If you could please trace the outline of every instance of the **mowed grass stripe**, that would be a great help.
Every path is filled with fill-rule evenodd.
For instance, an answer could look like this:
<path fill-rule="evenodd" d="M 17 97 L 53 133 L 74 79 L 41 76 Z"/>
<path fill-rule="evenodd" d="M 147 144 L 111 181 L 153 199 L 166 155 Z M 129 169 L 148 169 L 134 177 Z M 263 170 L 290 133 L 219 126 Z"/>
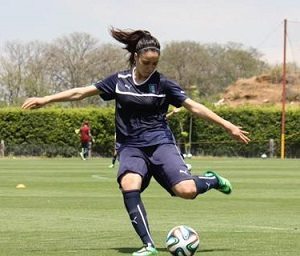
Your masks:
<path fill-rule="evenodd" d="M 0 256 L 19 255 L 61 255 L 84 256 L 129 255 L 141 245 L 132 228 L 128 216 L 124 209 L 122 197 L 116 182 L 117 165 L 113 170 L 108 168 L 111 159 L 102 158 L 85 161 L 76 158 L 68 159 L 0 159 Z M 169 229 L 176 225 L 183 224 L 190 225 L 199 232 L 201 239 L 201 247 L 196 255 L 221 256 L 286 255 L 293 256 L 299 255 L 300 227 L 300 161 L 296 160 L 223 158 L 193 158 L 186 160 L 193 165 L 193 173 L 200 173 L 209 169 L 214 169 L 231 180 L 234 187 L 233 195 L 227 196 L 214 190 L 191 201 L 170 197 L 154 180 L 142 196 L 146 207 L 153 237 L 162 256 L 169 255 L 164 246 L 165 237 Z M 16 189 L 17 183 L 24 183 L 27 189 Z"/>

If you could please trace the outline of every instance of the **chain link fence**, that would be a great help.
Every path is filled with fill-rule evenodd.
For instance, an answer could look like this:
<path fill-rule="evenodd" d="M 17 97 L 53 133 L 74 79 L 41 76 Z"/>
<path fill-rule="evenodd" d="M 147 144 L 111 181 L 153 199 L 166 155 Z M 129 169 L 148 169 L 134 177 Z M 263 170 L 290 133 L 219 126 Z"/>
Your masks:
<path fill-rule="evenodd" d="M 273 139 L 268 140 L 270 141 L 258 142 L 252 142 L 247 145 L 233 141 L 217 142 L 210 141 L 194 142 L 190 144 L 184 144 L 182 143 L 177 145 L 182 153 L 188 156 L 205 156 L 228 157 L 238 157 L 255 158 L 264 156 L 272 158 L 280 158 L 280 142 Z M 0 157 L 11 156 L 19 157 L 23 156 L 28 157 L 32 156 L 39 157 L 78 157 L 81 150 L 80 145 L 77 147 L 63 146 L 55 144 L 43 144 L 39 145 L 33 144 L 11 145 L 6 145 L 3 139 L 0 145 Z M 100 145 L 95 145 L 90 146 L 90 155 L 93 157 L 111 157 L 113 150 L 113 143 L 111 147 L 112 150 L 108 152 L 103 150 Z M 288 144 L 286 147 L 285 157 L 290 158 L 300 158 L 300 148 L 296 145 L 292 145 Z"/>

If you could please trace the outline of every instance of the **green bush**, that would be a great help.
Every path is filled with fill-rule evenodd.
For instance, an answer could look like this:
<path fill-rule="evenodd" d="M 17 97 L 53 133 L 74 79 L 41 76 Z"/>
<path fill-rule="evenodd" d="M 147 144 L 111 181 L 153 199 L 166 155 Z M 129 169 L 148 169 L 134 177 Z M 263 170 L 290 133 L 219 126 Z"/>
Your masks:
<path fill-rule="evenodd" d="M 86 119 L 90 122 L 95 141 L 92 147 L 93 154 L 101 156 L 111 156 L 114 148 L 114 108 L 78 108 L 74 109 L 54 108 L 46 108 L 37 110 L 27 111 L 14 108 L 1 108 L 0 113 L 0 139 L 4 139 L 6 144 L 6 155 L 24 155 L 53 157 L 58 156 L 68 157 L 77 156 L 80 149 L 79 135 L 74 132 L 81 126 L 82 121 Z M 256 157 L 268 152 L 269 139 L 274 139 L 276 147 L 275 156 L 280 156 L 281 130 L 281 109 L 274 107 L 255 108 L 247 106 L 239 108 L 212 108 L 215 112 L 233 123 L 241 126 L 250 133 L 251 142 L 247 145 L 234 141 L 222 128 L 198 118 L 192 117 L 191 145 L 189 145 L 190 115 L 186 110 L 180 112 L 170 118 L 169 122 L 175 136 L 183 151 L 190 146 L 192 155 L 235 156 Z M 295 107 L 287 109 L 286 116 L 285 148 L 287 157 L 300 157 L 300 110 Z"/>
<path fill-rule="evenodd" d="M 246 106 L 237 108 L 221 107 L 211 108 L 219 115 L 235 124 L 242 126 L 245 130 L 249 131 L 249 135 L 251 142 L 247 145 L 242 144 L 233 140 L 223 129 L 211 123 L 195 117 L 192 118 L 192 141 L 191 152 L 195 155 L 231 156 L 257 157 L 264 153 L 268 153 L 269 149 L 269 142 L 272 138 L 275 143 L 275 156 L 280 156 L 281 132 L 281 107 L 260 107 Z M 300 157 L 300 138 L 299 134 L 300 128 L 300 109 L 296 107 L 292 108 L 288 108 L 286 112 L 285 147 L 287 157 Z M 189 123 L 190 116 L 189 112 L 181 111 L 178 115 L 174 116 L 174 120 L 170 120 L 170 125 L 178 141 L 183 141 L 180 135 L 179 126 L 185 131 L 189 131 L 190 121 Z"/>
<path fill-rule="evenodd" d="M 69 157 L 78 155 L 81 146 L 79 136 L 74 130 L 80 128 L 82 121 L 86 119 L 90 122 L 94 139 L 93 150 L 96 154 L 105 156 L 111 154 L 114 144 L 114 111 L 111 109 L 66 109 L 48 108 L 30 111 L 6 108 L 0 110 L 0 138 L 5 140 L 7 154 L 18 155 L 44 155 L 49 157 L 58 156 Z"/>

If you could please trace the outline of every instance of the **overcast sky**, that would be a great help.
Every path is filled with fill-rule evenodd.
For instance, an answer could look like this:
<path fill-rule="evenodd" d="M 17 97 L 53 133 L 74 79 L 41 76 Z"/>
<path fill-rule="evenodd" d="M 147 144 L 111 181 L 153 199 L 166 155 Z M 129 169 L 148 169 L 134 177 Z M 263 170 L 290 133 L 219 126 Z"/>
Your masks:
<path fill-rule="evenodd" d="M 112 26 L 119 28 L 146 29 L 159 39 L 163 46 L 165 42 L 188 40 L 196 41 L 202 43 L 215 43 L 224 44 L 228 42 L 240 43 L 247 47 L 252 47 L 257 49 L 264 55 L 266 60 L 273 63 L 282 63 L 283 47 L 283 20 L 288 19 L 288 61 L 300 61 L 300 0 L 0 0 L 0 44 L 1 48 L 6 41 L 17 40 L 25 42 L 37 40 L 50 42 L 59 37 L 75 32 L 86 32 L 103 42 L 115 42 L 109 37 L 108 28 Z"/>

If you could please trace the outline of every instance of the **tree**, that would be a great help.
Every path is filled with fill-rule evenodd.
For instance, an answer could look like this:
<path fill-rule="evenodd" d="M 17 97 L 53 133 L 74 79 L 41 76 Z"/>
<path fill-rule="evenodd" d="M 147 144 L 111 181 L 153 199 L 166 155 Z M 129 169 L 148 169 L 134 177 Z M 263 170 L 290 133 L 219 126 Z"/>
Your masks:
<path fill-rule="evenodd" d="M 117 71 L 117 69 L 124 66 L 123 56 L 121 55 L 122 50 L 109 44 L 100 45 L 98 40 L 85 33 L 75 33 L 58 39 L 49 47 L 48 54 L 48 70 L 50 78 L 50 82 L 52 90 L 51 93 L 57 92 L 74 87 L 77 87 L 90 84 L 112 73 Z M 87 103 L 97 103 L 93 98 L 85 100 L 84 102 L 73 102 L 72 105 L 81 106 Z"/>
<path fill-rule="evenodd" d="M 0 57 L 0 73 L 1 95 L 3 100 L 9 105 L 13 105 L 22 102 L 24 97 L 31 96 L 42 95 L 46 94 L 48 90 L 43 86 L 46 78 L 45 65 L 44 57 L 46 46 L 38 41 L 25 44 L 16 41 L 6 43 L 4 52 Z"/>
<path fill-rule="evenodd" d="M 172 42 L 166 45 L 167 46 L 163 49 L 160 64 L 160 70 L 171 78 L 176 80 L 183 88 L 189 92 L 192 85 L 199 85 L 204 82 L 205 78 L 203 75 L 203 71 L 207 68 L 206 67 L 209 63 L 209 56 L 205 50 L 205 48 L 198 43 L 189 41 L 182 42 Z"/>
<path fill-rule="evenodd" d="M 1 72 L 0 81 L 2 89 L 2 94 L 3 92 L 2 98 L 10 105 L 14 104 L 16 99 L 20 96 L 22 88 L 21 83 L 22 85 L 23 78 L 22 74 L 23 72 L 25 63 L 24 48 L 19 42 L 7 42 L 4 48 L 6 51 L 6 55 L 2 55 L 0 59 L 0 68 Z"/>
<path fill-rule="evenodd" d="M 20 42 L 8 42 L 0 56 L 0 104 L 16 105 L 23 101 L 23 97 L 40 96 L 59 92 L 66 89 L 91 84 L 119 70 L 127 68 L 125 54 L 128 53 L 115 44 L 101 44 L 97 39 L 86 33 L 73 33 L 59 38 L 50 43 L 32 42 L 24 44 Z M 260 61 L 260 54 L 253 48 L 246 49 L 242 44 L 230 43 L 225 45 L 211 44 L 202 44 L 191 41 L 174 42 L 167 43 L 161 53 L 161 59 L 159 65 L 160 71 L 176 81 L 186 90 L 188 95 L 201 100 L 213 97 L 224 91 L 226 87 L 240 78 L 245 78 L 260 74 L 267 68 L 266 63 Z M 82 101 L 67 103 L 60 103 L 66 106 L 80 106 L 105 104 L 97 98 L 92 97 Z"/>
<path fill-rule="evenodd" d="M 45 95 L 49 94 L 49 90 L 47 74 L 47 62 L 46 55 L 47 45 L 43 43 L 35 41 L 37 42 L 31 42 L 26 45 L 27 53 L 26 62 L 24 70 L 23 89 L 26 97 L 38 96 Z"/>
<path fill-rule="evenodd" d="M 212 62 L 215 66 L 214 70 L 216 71 L 214 75 L 219 89 L 223 89 L 240 78 L 248 78 L 255 75 L 260 74 L 266 65 L 260 59 L 261 55 L 253 48 L 247 49 L 244 48 L 243 45 L 231 42 L 224 46 L 216 45 L 210 45 L 206 48 L 210 54 Z"/>
<path fill-rule="evenodd" d="M 84 33 L 74 33 L 69 36 L 65 36 L 54 41 L 54 43 L 49 45 L 47 55 L 48 65 L 47 67 L 51 84 L 52 93 L 55 93 L 73 87 L 81 86 L 87 83 L 87 79 L 91 63 L 87 61 L 89 61 L 89 56 L 96 50 L 98 41 L 89 35 Z"/>
<path fill-rule="evenodd" d="M 197 87 L 199 96 L 206 98 L 210 96 L 215 95 L 224 90 L 227 86 L 241 77 L 249 77 L 261 72 L 265 66 L 265 63 L 259 60 L 260 56 L 258 52 L 254 49 L 245 49 L 241 44 L 230 43 L 224 46 L 216 44 L 211 44 L 201 45 L 200 43 L 187 41 L 181 42 L 172 42 L 166 45 L 162 52 L 160 67 L 162 72 L 174 79 L 178 81 L 181 86 L 191 95 L 193 85 Z"/>

